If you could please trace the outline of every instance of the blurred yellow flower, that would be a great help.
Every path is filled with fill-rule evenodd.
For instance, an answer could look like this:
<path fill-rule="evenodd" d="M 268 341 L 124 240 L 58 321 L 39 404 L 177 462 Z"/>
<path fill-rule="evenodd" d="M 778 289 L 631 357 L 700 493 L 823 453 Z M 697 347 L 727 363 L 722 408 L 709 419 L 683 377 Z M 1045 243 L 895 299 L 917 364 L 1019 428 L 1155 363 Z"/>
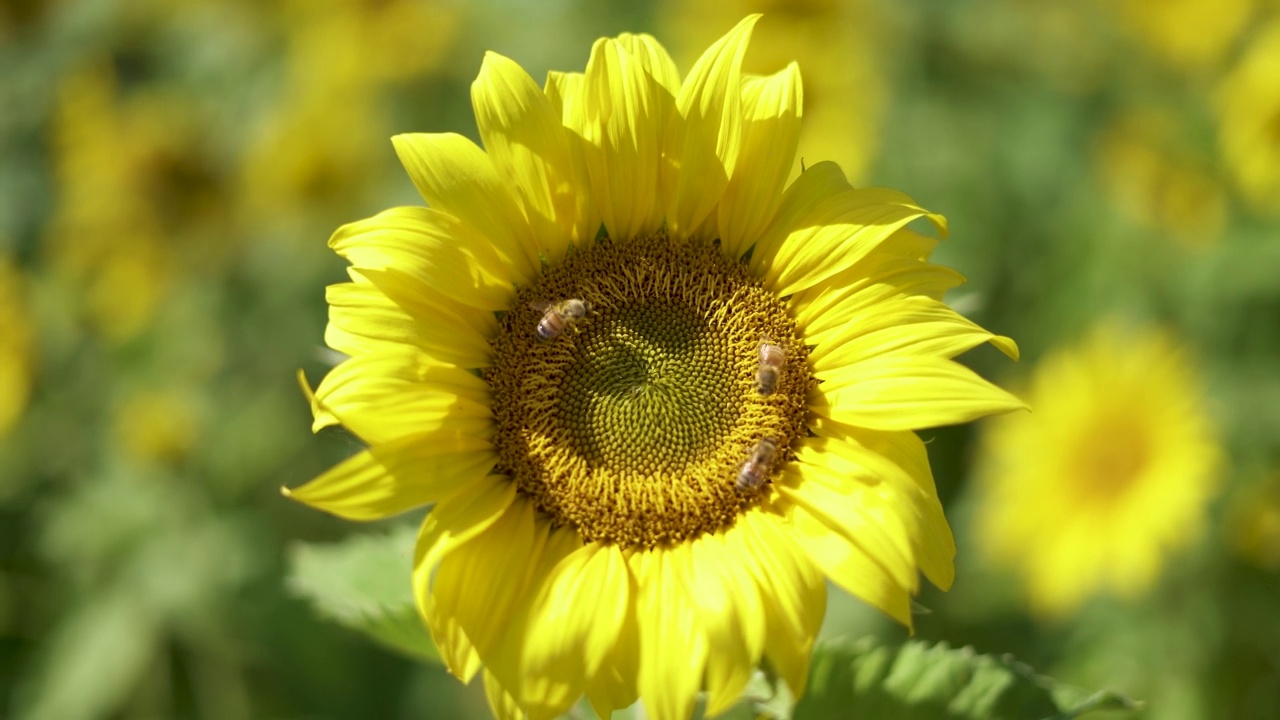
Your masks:
<path fill-rule="evenodd" d="M 110 341 L 124 342 L 148 327 L 167 291 L 174 272 L 172 246 L 155 203 L 154 163 L 172 137 L 171 104 L 147 96 L 126 102 L 117 97 L 115 77 L 106 61 L 99 61 L 65 77 L 59 90 L 53 122 L 52 144 L 55 157 L 56 203 L 46 231 L 45 244 L 52 265 L 70 287 L 83 294 L 84 309 L 92 325 Z"/>
<path fill-rule="evenodd" d="M 703 54 L 684 81 L 664 47 L 647 34 L 598 39 L 584 73 L 550 73 L 544 89 L 510 59 L 489 52 L 471 91 L 483 148 L 456 134 L 412 134 L 393 137 L 396 151 L 429 207 L 399 207 L 338 229 L 329 244 L 351 263 L 351 282 L 329 287 L 328 345 L 347 356 L 312 393 L 315 430 L 340 423 L 371 446 L 287 495 L 350 520 L 379 519 L 433 503 L 419 536 L 413 581 L 420 610 L 450 671 L 468 681 L 483 669 L 491 706 L 500 717 L 555 718 L 585 694 L 602 716 L 642 698 L 649 718 L 687 718 L 705 687 L 708 716 L 728 710 L 763 659 L 799 694 L 824 610 L 828 580 L 908 625 L 920 573 L 944 589 L 952 583 L 954 546 L 917 430 L 1023 407 L 1021 402 L 952 360 L 987 341 L 1016 357 L 1016 345 L 961 318 L 939 299 L 963 278 L 926 260 L 935 242 L 905 228 L 922 217 L 943 231 L 944 221 L 894 190 L 852 188 L 833 162 L 812 162 L 791 186 L 803 98 L 796 64 L 768 77 L 745 77 L 740 66 L 758 16 L 749 16 Z"/>
<path fill-rule="evenodd" d="M 282 11 L 282 24 L 289 32 L 283 90 L 279 102 L 258 123 L 244 152 L 239 204 L 251 220 L 287 218 L 340 200 L 352 203 L 359 192 L 366 191 L 379 170 L 387 134 L 378 98 L 382 84 L 413 78 L 436 68 L 451 50 L 465 7 L 457 2 L 408 0 L 372 3 L 365 0 L 325 0 L 321 2 L 287 2 Z"/>
<path fill-rule="evenodd" d="M 1218 90 L 1217 103 L 1219 130 L 1219 144 L 1226 164 L 1242 196 L 1255 210 L 1274 213 L 1280 209 L 1280 17 L 1261 29 L 1240 61 L 1223 80 Z"/>
<path fill-rule="evenodd" d="M 0 439 L 8 434 L 22 416 L 30 396 L 34 375 L 34 329 L 30 318 L 26 294 L 26 279 L 11 257 L 0 253 Z"/>
<path fill-rule="evenodd" d="M 198 419 L 193 397 L 191 393 L 173 389 L 136 391 L 129 393 L 117 406 L 113 415 L 113 426 L 115 435 L 125 451 L 134 458 L 156 462 L 175 463 L 184 459 L 195 440 L 198 428 Z"/>
<path fill-rule="evenodd" d="M 795 60 L 805 77 L 805 119 L 797 153 L 802 159 L 834 161 L 855 185 L 866 177 L 880 147 L 880 127 L 887 107 L 889 88 L 884 76 L 882 56 L 889 41 L 884 34 L 886 29 L 875 2 L 830 0 L 729 0 L 667 0 L 660 5 L 660 21 L 666 34 L 672 37 L 675 58 L 685 64 L 715 39 L 716 32 L 749 12 L 765 12 L 771 18 L 763 40 L 744 61 L 744 71 L 764 74 Z"/>
<path fill-rule="evenodd" d="M 1276 473 L 1257 487 L 1246 489 L 1236 494 L 1226 526 L 1231 546 L 1239 556 L 1262 568 L 1270 570 L 1280 570 L 1280 473 Z"/>
<path fill-rule="evenodd" d="M 1154 110 L 1140 110 L 1122 115 L 1104 129 L 1095 149 L 1094 166 L 1108 197 L 1132 221 L 1146 229 L 1160 231 L 1189 246 L 1204 246 L 1216 244 L 1224 229 L 1227 217 L 1227 202 L 1224 192 L 1205 168 L 1193 158 L 1186 146 L 1178 143 L 1179 121 L 1170 114 Z"/>
<path fill-rule="evenodd" d="M 386 132 L 381 128 L 369 92 L 355 92 L 304 98 L 283 104 L 264 118 L 245 149 L 239 189 L 239 207 L 247 216 L 247 221 L 287 219 L 297 214 L 325 207 L 340 199 L 350 200 L 357 193 L 367 190 L 377 168 L 375 149 L 385 143 Z"/>
<path fill-rule="evenodd" d="M 1034 611 L 1051 617 L 1073 612 L 1088 596 L 1105 589 L 1127 598 L 1141 593 L 1156 580 L 1166 554 L 1194 542 L 1203 523 L 1207 503 L 1216 489 L 1220 452 L 1196 375 L 1183 351 L 1166 335 L 1150 330 L 1126 333 L 1117 325 L 1103 325 L 1082 344 L 1047 356 L 1035 370 L 1028 399 L 1034 412 L 994 420 L 985 436 L 979 471 L 981 500 L 977 517 L 980 547 L 995 562 L 1015 569 L 1023 576 Z"/>
<path fill-rule="evenodd" d="M 1244 29 L 1254 10 L 1254 0 L 1122 0 L 1115 6 L 1125 27 L 1134 38 L 1165 63 L 1184 70 L 1211 67 L 1219 61 Z M 1112 5 L 1104 0 L 1104 6 Z"/>
<path fill-rule="evenodd" d="M 290 34 L 286 73 L 294 89 L 305 93 L 320 88 L 321 94 L 338 89 L 353 89 L 386 82 L 411 80 L 439 68 L 452 51 L 466 13 L 466 5 L 456 0 L 286 0 L 282 5 L 280 23 Z"/>

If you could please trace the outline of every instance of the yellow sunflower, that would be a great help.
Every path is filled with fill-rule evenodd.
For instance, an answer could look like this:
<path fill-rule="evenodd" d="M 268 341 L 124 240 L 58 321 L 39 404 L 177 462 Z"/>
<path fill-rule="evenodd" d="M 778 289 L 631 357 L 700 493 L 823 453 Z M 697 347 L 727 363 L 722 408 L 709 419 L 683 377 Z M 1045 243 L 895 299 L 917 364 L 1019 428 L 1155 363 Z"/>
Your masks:
<path fill-rule="evenodd" d="M 1280 18 L 1276 18 L 1261 29 L 1240 61 L 1221 82 L 1217 98 L 1219 144 L 1223 156 L 1241 195 L 1256 211 L 1272 213 L 1280 211 L 1280 80 Z"/>
<path fill-rule="evenodd" d="M 602 715 L 642 699 L 651 718 L 687 718 L 704 689 L 708 714 L 721 713 L 737 699 L 757 664 L 766 660 L 797 694 L 803 691 L 811 647 L 824 614 L 827 579 L 908 625 L 919 572 L 944 589 L 952 583 L 954 547 L 915 428 L 957 423 L 1023 406 L 950 358 L 988 340 L 1013 355 L 1017 346 L 956 315 L 938 299 L 962 277 L 925 260 L 935 242 L 906 228 L 915 219 L 944 222 L 893 190 L 852 188 L 832 163 L 812 164 L 787 188 L 802 116 L 800 75 L 795 64 L 769 77 L 744 76 L 740 64 L 758 16 L 748 17 L 706 51 L 683 82 L 666 50 L 650 36 L 628 34 L 596 41 L 584 74 L 551 72 L 543 89 L 513 61 L 490 52 L 471 90 L 484 149 L 453 133 L 397 135 L 393 145 L 429 207 L 400 207 L 338 229 L 330 245 L 352 263 L 351 282 L 330 287 L 327 343 L 347 356 L 314 391 L 315 428 L 341 423 L 370 447 L 287 495 L 347 519 L 377 519 L 432 504 L 419 536 L 413 580 L 419 607 L 449 669 L 466 682 L 482 669 L 495 713 L 544 719 L 562 713 L 584 694 Z"/>
<path fill-rule="evenodd" d="M 1104 325 L 1079 347 L 1048 356 L 1037 367 L 1028 397 L 1036 412 L 995 420 L 985 440 L 980 470 L 982 497 L 978 514 L 979 546 L 996 562 L 1015 569 L 1024 577 L 1033 609 L 1048 617 L 1065 615 L 1103 588 L 1131 598 L 1151 586 L 1159 573 L 1165 554 L 1193 543 L 1201 529 L 1208 500 L 1213 494 L 1220 454 L 1197 379 L 1184 354 L 1168 336 L 1152 331 L 1125 333 L 1116 325 Z"/>
<path fill-rule="evenodd" d="M 177 100 L 153 97 L 122 98 L 115 72 L 106 58 L 96 57 L 60 80 L 52 122 L 53 174 L 57 192 L 41 245 L 54 271 L 83 305 L 83 312 L 95 330 L 112 343 L 124 343 L 144 332 L 155 320 L 176 280 L 174 228 L 167 225 L 155 197 L 163 179 L 157 172 L 180 138 Z"/>
<path fill-rule="evenodd" d="M 1189 247 L 1205 247 L 1217 244 L 1227 220 L 1227 195 L 1181 139 L 1182 131 L 1180 119 L 1172 113 L 1152 108 L 1141 108 L 1123 113 L 1109 123 L 1100 134 L 1096 147 L 1094 168 L 1110 201 L 1131 220 L 1144 228 L 1162 231 Z"/>
<path fill-rule="evenodd" d="M 1187 70 L 1212 68 L 1247 26 L 1254 12 L 1255 0 L 1122 0 L 1116 4 L 1106 3 L 1105 8 L 1117 12 L 1126 30 L 1151 53 L 1169 65 Z"/>
<path fill-rule="evenodd" d="M 0 250 L 0 441 L 5 438 L 22 417 L 31 394 L 34 377 L 34 326 L 27 304 L 27 280 L 18 264 L 6 253 Z"/>
<path fill-rule="evenodd" d="M 1274 571 L 1280 570 L 1280 472 L 1273 472 L 1264 480 L 1236 493 L 1230 504 L 1229 520 L 1225 523 L 1230 545 L 1239 556 L 1261 568 Z"/>

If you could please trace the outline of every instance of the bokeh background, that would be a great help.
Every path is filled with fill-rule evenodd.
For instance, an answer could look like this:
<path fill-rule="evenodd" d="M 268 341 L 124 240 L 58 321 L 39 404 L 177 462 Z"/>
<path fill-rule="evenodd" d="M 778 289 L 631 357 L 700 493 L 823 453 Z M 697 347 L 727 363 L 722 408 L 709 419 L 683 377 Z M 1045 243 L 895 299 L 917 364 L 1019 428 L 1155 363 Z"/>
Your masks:
<path fill-rule="evenodd" d="M 1280 4 L 1271 0 L 870 0 L 603 2 L 580 0 L 8 0 L 0 6 L 0 716 L 24 718 L 483 718 L 484 698 L 431 663 L 411 661 L 322 616 L 295 575 L 305 547 L 412 521 L 366 527 L 341 522 L 281 499 L 278 486 L 300 484 L 357 447 L 342 433 L 313 435 L 294 371 L 323 375 L 324 285 L 343 280 L 343 264 L 324 244 L 336 226 L 417 199 L 387 140 L 398 131 L 457 131 L 476 138 L 468 91 L 486 49 L 512 56 L 540 80 L 548 69 L 582 69 L 593 38 L 626 30 L 654 32 L 684 67 L 747 11 L 764 10 L 747 63 L 757 73 L 798 60 L 805 82 L 805 160 L 836 159 L 856 184 L 897 187 L 949 218 L 953 232 L 935 256 L 970 278 L 949 299 L 982 325 L 1018 339 L 1024 355 L 1017 365 L 986 349 L 966 357 L 983 375 L 1026 388 L 1044 356 L 1069 351 L 1101 323 L 1162 330 L 1189 360 L 1188 387 L 1221 455 L 1211 487 L 1144 587 L 1121 596 L 1081 579 L 1087 600 L 1050 615 L 1037 611 L 1018 572 L 983 553 L 985 482 L 992 437 L 984 424 L 925 433 L 940 491 L 957 535 L 959 576 L 951 593 L 924 592 L 916 637 L 1017 657 L 1065 682 L 1116 689 L 1147 702 L 1142 718 L 1280 718 Z M 902 638 L 906 632 L 835 592 L 824 634 Z"/>

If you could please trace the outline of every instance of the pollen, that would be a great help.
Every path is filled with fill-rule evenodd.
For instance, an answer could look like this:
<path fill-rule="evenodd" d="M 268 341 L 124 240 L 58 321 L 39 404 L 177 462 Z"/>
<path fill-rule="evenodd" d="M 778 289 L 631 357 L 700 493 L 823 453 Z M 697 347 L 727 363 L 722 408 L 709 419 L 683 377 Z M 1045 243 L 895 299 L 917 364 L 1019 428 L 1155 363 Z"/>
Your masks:
<path fill-rule="evenodd" d="M 773 438 L 780 449 L 768 474 L 775 475 L 788 457 L 786 447 L 805 432 L 806 398 L 812 383 L 805 346 L 783 301 L 749 274 L 745 265 L 726 258 L 714 244 L 674 243 L 661 233 L 621 245 L 602 238 L 587 249 L 571 252 L 561 265 L 547 269 L 536 286 L 521 289 L 513 310 L 503 315 L 494 345 L 494 360 L 485 377 L 493 389 L 499 471 L 512 477 L 518 489 L 557 524 L 576 528 L 585 540 L 648 548 L 688 540 L 732 525 L 739 514 L 768 495 L 768 484 L 745 494 L 734 488 L 739 472 L 760 439 Z M 773 394 L 761 395 L 756 383 L 762 341 L 785 347 L 787 359 Z M 546 311 L 571 299 L 582 300 L 590 311 L 572 320 L 551 340 L 539 339 L 537 330 Z"/>

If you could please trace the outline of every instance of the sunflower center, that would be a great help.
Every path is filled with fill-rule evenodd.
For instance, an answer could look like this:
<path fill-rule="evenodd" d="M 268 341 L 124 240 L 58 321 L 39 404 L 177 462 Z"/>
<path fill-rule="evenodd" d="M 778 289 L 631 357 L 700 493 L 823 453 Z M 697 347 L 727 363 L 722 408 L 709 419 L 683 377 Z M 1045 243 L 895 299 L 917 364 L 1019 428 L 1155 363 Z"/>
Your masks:
<path fill-rule="evenodd" d="M 1089 496 L 1109 503 L 1117 496 L 1123 494 L 1146 469 L 1150 461 L 1150 442 L 1134 420 L 1113 419 L 1100 422 L 1078 454 L 1078 472 L 1082 480 L 1082 487 Z"/>
<path fill-rule="evenodd" d="M 520 290 L 515 308 L 503 317 L 487 379 L 493 389 L 500 471 L 511 476 L 519 489 L 556 523 L 575 527 L 586 540 L 645 548 L 685 540 L 726 527 L 764 494 L 764 483 L 739 488 L 738 478 L 754 447 L 768 437 L 780 450 L 763 474 L 774 475 L 787 457 L 785 448 L 804 431 L 806 395 L 811 383 L 805 348 L 783 301 L 712 246 L 673 242 L 661 234 L 624 244 L 601 241 L 547 270 L 537 286 Z M 765 395 L 756 387 L 762 341 L 786 349 L 775 392 Z"/>

